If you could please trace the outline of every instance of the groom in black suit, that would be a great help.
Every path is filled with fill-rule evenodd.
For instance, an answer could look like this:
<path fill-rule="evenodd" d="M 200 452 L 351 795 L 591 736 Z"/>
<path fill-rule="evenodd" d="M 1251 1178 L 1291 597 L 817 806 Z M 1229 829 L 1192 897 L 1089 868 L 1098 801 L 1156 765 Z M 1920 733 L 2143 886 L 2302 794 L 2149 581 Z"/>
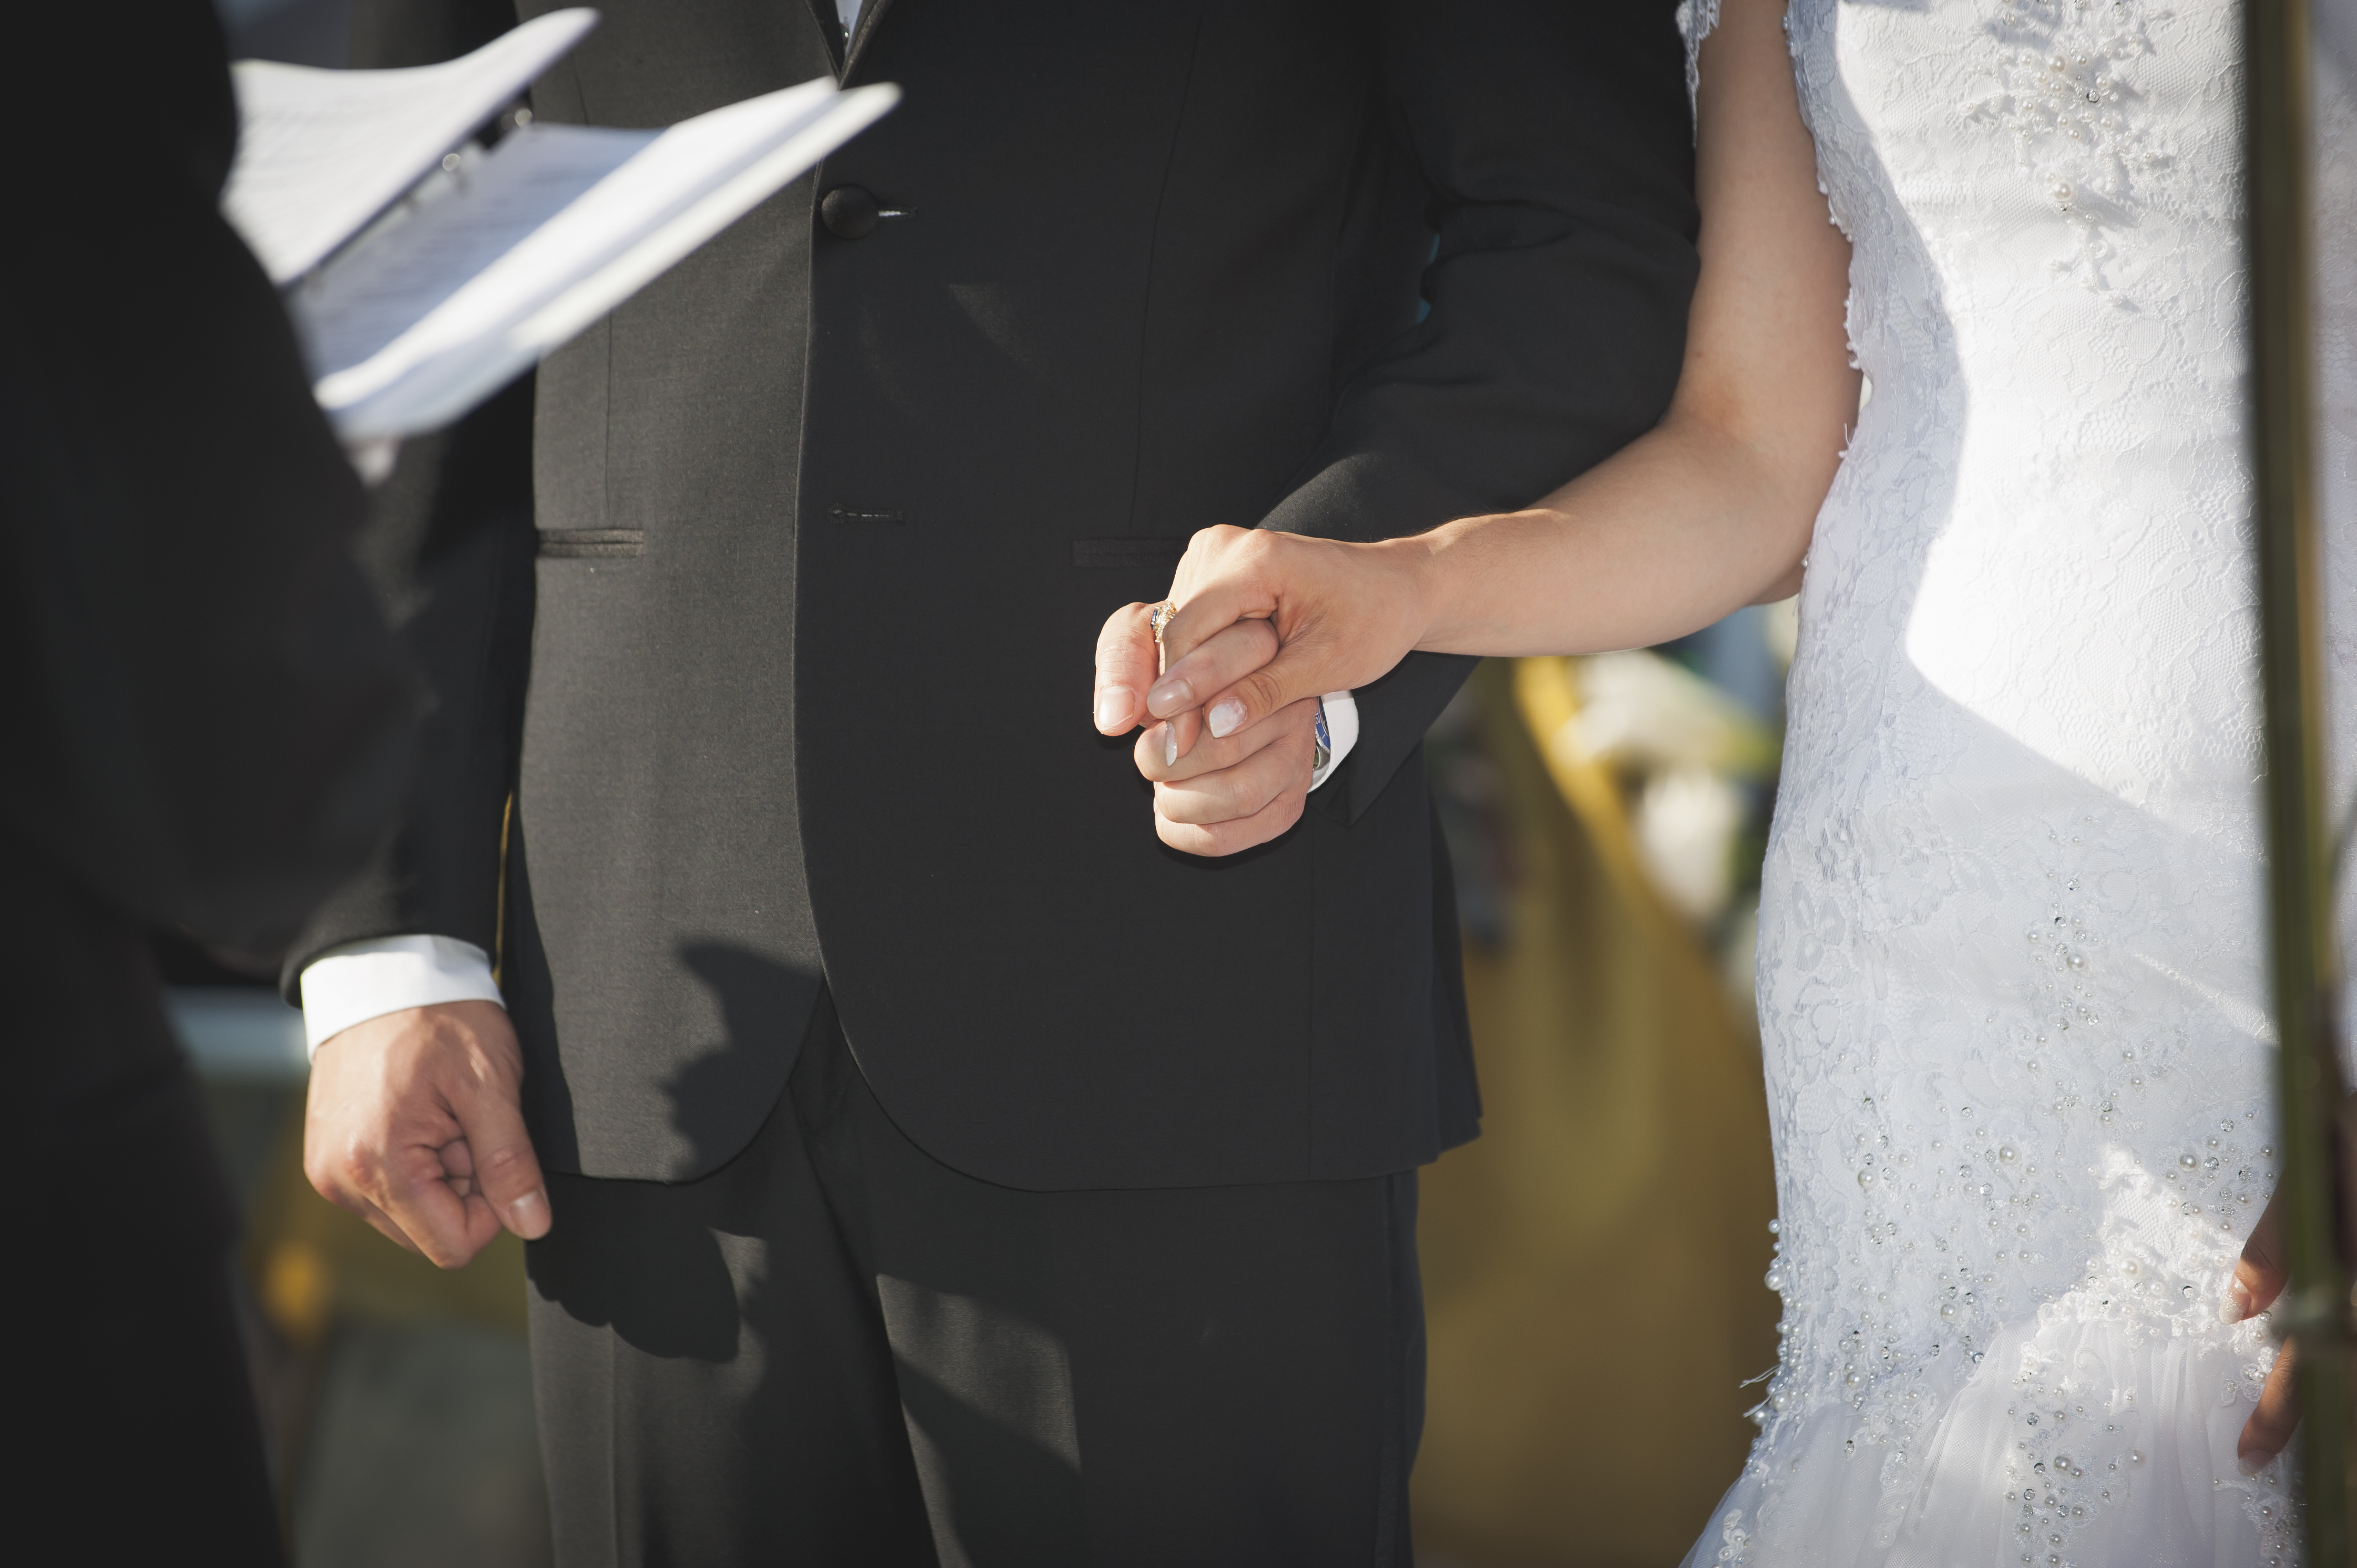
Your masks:
<path fill-rule="evenodd" d="M 1127 742 L 1095 736 L 1081 712 L 1096 628 L 1114 607 L 1158 596 L 1189 534 L 1222 521 L 1369 539 L 1528 500 L 1649 427 L 1673 390 L 1694 270 L 1689 122 L 1670 5 L 1658 1 L 1144 0 L 611 0 L 600 27 L 532 94 L 543 121 L 653 126 L 822 73 L 902 85 L 900 109 L 543 366 L 535 389 L 404 459 L 378 526 L 377 566 L 443 694 L 418 802 L 386 858 L 319 921 L 288 972 L 313 1016 L 313 1179 L 402 1240 L 455 1264 L 502 1222 L 532 1238 L 533 1333 L 561 1559 L 585 1563 L 1402 1563 L 1423 1385 L 1414 1170 L 1477 1129 L 1447 866 L 1426 794 L 1419 739 L 1470 662 L 1419 656 L 1357 697 L 1358 741 L 1286 833 L 1216 862 L 1158 846 Z M 455 0 L 375 0 L 360 16 L 361 64 L 412 64 L 471 47 L 515 19 Z M 1257 739 L 1285 764 L 1237 790 L 1236 815 L 1298 811 L 1313 777 L 1308 717 L 1287 714 Z"/>

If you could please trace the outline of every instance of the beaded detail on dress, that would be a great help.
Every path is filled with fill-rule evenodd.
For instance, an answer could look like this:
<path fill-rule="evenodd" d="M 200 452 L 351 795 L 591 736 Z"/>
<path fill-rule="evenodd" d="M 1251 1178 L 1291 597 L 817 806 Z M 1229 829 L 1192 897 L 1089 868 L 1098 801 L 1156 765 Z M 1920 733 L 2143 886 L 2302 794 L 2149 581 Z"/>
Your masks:
<path fill-rule="evenodd" d="M 2255 609 L 2244 421 L 2237 6 L 2224 0 L 1792 0 L 1785 25 L 1832 217 L 1854 242 L 1848 332 L 1872 391 L 1812 541 L 1758 947 L 1763 1056 L 1777 1149 L 1784 1340 L 1751 1459 L 1689 1563 L 2163 1565 L 2296 1562 L 2284 1467 L 2240 1476 L 2233 1444 L 2274 1353 L 2258 1325 L 2223 1325 L 2217 1311 L 2242 1241 L 2275 1183 L 2261 876 Z M 2322 287 L 2330 467 L 2333 707 L 2357 688 L 2357 579 L 2344 539 L 2357 493 L 2357 296 L 2344 245 Z M 2357 158 L 2336 76 L 2325 94 L 2324 231 L 2357 230 Z M 1692 45 L 1716 6 L 1681 9 Z"/>

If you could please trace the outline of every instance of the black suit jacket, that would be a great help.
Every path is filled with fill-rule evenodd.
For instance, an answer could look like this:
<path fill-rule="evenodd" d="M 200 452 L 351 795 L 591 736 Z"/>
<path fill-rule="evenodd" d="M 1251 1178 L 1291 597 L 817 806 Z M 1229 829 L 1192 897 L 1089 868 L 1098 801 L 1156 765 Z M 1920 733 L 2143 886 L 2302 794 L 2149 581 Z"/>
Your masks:
<path fill-rule="evenodd" d="M 386 521 L 386 583 L 447 690 L 428 785 L 397 847 L 317 926 L 307 950 L 370 935 L 427 930 L 500 947 L 543 1160 L 592 1175 L 684 1179 L 733 1155 L 770 1111 L 823 981 L 877 1096 L 917 1143 L 962 1171 L 1024 1188 L 1184 1185 L 1354 1176 L 1413 1166 L 1476 1131 L 1448 873 L 1417 758 L 1421 735 L 1470 663 L 1418 655 L 1361 695 L 1361 740 L 1297 829 L 1251 854 L 1207 861 L 1159 847 L 1127 741 L 1097 737 L 1085 718 L 1095 631 L 1120 604 L 1159 596 L 1187 536 L 1217 522 L 1372 539 L 1532 499 L 1650 426 L 1673 390 L 1694 270 L 1689 124 L 1671 6 L 1657 0 L 872 0 L 846 49 L 828 0 L 610 0 L 601 27 L 533 93 L 549 121 L 653 126 L 827 71 L 903 86 L 899 110 L 541 367 L 527 531 L 521 400 L 405 461 Z M 456 0 L 379 0 L 360 22 L 363 64 L 430 59 L 508 25 Z M 856 238 L 820 220 L 822 194 L 853 185 L 894 214 Z M 496 866 L 509 791 L 505 931 Z"/>
<path fill-rule="evenodd" d="M 0 1153 L 45 1262 L 27 1273 L 147 1265 L 177 1249 L 220 1246 L 232 1221 L 192 1087 L 163 1015 L 144 929 L 159 924 L 274 961 L 317 898 L 361 866 L 393 814 L 413 739 L 413 679 L 349 553 L 363 495 L 316 405 L 276 294 L 216 209 L 236 130 L 220 29 L 204 0 L 140 0 L 123 7 L 42 6 L 16 35 L 30 61 L 0 101 L 0 140 L 21 149 L 0 275 L 0 994 L 7 998 Z M 85 72 L 103 69 L 108 88 L 99 113 Z"/>

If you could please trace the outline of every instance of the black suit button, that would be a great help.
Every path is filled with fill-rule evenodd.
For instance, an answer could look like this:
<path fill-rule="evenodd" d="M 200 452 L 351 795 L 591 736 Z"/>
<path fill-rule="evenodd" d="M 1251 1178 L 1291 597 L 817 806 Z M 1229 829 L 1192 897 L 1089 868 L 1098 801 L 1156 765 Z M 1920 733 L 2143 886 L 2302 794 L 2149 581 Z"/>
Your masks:
<path fill-rule="evenodd" d="M 875 197 L 862 186 L 845 184 L 826 191 L 820 203 L 820 215 L 826 229 L 837 237 L 854 241 L 865 238 L 877 228 L 881 214 Z"/>

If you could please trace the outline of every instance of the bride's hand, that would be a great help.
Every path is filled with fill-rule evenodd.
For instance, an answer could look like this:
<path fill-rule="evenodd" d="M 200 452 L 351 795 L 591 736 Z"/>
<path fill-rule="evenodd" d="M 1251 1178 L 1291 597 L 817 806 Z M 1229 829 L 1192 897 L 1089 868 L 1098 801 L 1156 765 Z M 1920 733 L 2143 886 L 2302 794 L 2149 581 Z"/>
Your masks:
<path fill-rule="evenodd" d="M 1108 618 L 1100 639 L 1092 712 L 1101 733 L 1118 736 L 1135 724 L 1171 720 L 1164 751 L 1171 760 L 1188 755 L 1201 726 L 1221 739 L 1252 727 L 1302 699 L 1366 685 L 1384 674 L 1415 644 L 1426 625 L 1419 567 L 1426 553 L 1414 539 L 1360 544 L 1301 535 L 1223 526 L 1196 532 L 1175 576 L 1169 598 L 1180 607 L 1162 636 L 1166 666 L 1158 678 L 1147 605 L 1131 605 Z"/>
<path fill-rule="evenodd" d="M 2273 1305 L 2289 1281 L 2279 1211 L 2283 1194 L 2277 1187 L 2245 1243 L 2220 1313 L 2227 1322 L 2242 1322 Z M 2299 1423 L 2296 1383 L 2297 1341 L 2286 1340 L 2238 1440 L 2238 1460 L 2245 1475 L 2256 1473 L 2286 1447 Z M 2357 1195 L 2357 1101 L 2343 1109 L 2337 1144 L 2342 1155 L 2344 1191 Z"/>
<path fill-rule="evenodd" d="M 2283 1261 L 2277 1192 L 2270 1200 L 2244 1246 L 2220 1315 L 2229 1322 L 2241 1322 L 2270 1307 L 2287 1282 L 2287 1270 Z M 2258 1402 L 2238 1439 L 2238 1463 L 2245 1475 L 2255 1474 L 2287 1444 L 2298 1423 L 2295 1380 L 2296 1344 L 2286 1340 L 2260 1393 Z"/>

